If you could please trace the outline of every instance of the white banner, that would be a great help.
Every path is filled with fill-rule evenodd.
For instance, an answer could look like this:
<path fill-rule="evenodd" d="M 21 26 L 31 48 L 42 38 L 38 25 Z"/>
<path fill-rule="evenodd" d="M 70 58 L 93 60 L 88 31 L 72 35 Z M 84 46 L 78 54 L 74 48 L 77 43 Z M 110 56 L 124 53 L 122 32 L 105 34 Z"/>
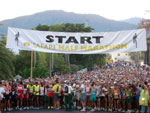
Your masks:
<path fill-rule="evenodd" d="M 82 33 L 75 33 L 63 32 L 59 32 L 41 31 L 29 30 L 14 28 L 8 28 L 8 32 L 7 41 L 6 47 L 15 50 L 21 50 L 36 51 L 43 52 L 56 53 L 77 54 L 101 54 L 115 52 L 130 52 L 145 51 L 147 50 L 146 37 L 146 33 L 145 29 L 131 30 L 124 31 L 110 32 L 102 32 Z"/>

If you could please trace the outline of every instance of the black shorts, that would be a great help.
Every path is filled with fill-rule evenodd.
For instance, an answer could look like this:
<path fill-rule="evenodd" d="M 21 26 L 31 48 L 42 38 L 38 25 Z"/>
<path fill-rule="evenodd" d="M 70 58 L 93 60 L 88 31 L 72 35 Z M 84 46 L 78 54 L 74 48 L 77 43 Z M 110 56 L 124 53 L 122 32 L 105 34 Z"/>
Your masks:
<path fill-rule="evenodd" d="M 104 96 L 101 96 L 100 99 L 103 100 L 104 98 Z"/>
<path fill-rule="evenodd" d="M 34 95 L 34 98 L 39 98 L 39 95 Z"/>
<path fill-rule="evenodd" d="M 11 101 L 15 101 L 16 100 L 15 96 L 11 96 Z"/>
<path fill-rule="evenodd" d="M 10 100 L 10 95 L 4 95 L 5 99 L 6 100 Z"/>
<path fill-rule="evenodd" d="M 16 95 L 11 95 L 11 100 L 12 100 L 16 99 Z"/>
<path fill-rule="evenodd" d="M 104 97 L 108 99 L 108 95 L 107 95 Z"/>
<path fill-rule="evenodd" d="M 38 97 L 43 98 L 44 98 L 44 95 L 41 95 Z"/>
<path fill-rule="evenodd" d="M 117 102 L 119 100 L 120 99 L 115 99 L 113 100 Z"/>
<path fill-rule="evenodd" d="M 29 99 L 32 99 L 33 98 L 33 94 L 30 93 L 29 95 Z"/>
<path fill-rule="evenodd" d="M 4 99 L 3 97 L 1 101 L 0 99 L 0 104 L 3 103 L 4 103 Z"/>
<path fill-rule="evenodd" d="M 96 100 L 100 99 L 100 96 L 98 96 L 97 95 Z"/>

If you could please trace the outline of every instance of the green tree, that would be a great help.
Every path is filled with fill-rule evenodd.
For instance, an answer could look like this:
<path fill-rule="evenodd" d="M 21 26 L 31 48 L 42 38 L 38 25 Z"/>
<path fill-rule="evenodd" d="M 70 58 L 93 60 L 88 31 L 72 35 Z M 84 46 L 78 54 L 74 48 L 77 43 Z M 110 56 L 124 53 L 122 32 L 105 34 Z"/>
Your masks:
<path fill-rule="evenodd" d="M 3 36 L 2 39 L 4 40 L 0 41 L 0 79 L 12 79 L 15 74 L 15 70 L 14 65 L 15 56 L 14 56 L 13 52 L 12 52 L 8 49 L 5 47 L 6 41 L 6 37 Z"/>
<path fill-rule="evenodd" d="M 44 66 L 48 67 L 48 65 L 47 56 L 46 58 L 47 53 L 40 52 L 36 52 L 37 56 L 37 67 L 40 66 Z"/>
<path fill-rule="evenodd" d="M 16 55 L 15 69 L 16 74 L 20 74 L 22 76 L 20 73 L 20 71 L 22 71 L 26 68 L 30 68 L 31 56 L 31 52 L 29 51 L 20 51 L 18 55 Z"/>
<path fill-rule="evenodd" d="M 39 66 L 37 67 L 33 67 L 33 78 L 45 78 L 49 76 L 49 74 L 48 67 Z M 31 71 L 29 67 L 25 67 L 25 68 L 19 71 L 18 74 L 22 76 L 24 78 L 29 78 L 30 76 L 30 71 Z"/>
<path fill-rule="evenodd" d="M 47 31 L 49 30 L 49 26 L 47 25 L 42 25 L 40 24 L 36 27 L 32 29 L 34 30 Z"/>
<path fill-rule="evenodd" d="M 63 54 L 54 54 L 54 63 L 55 61 L 54 66 L 54 71 L 57 72 L 65 73 L 70 72 L 70 67 L 66 65 L 65 61 L 64 56 Z"/>
<path fill-rule="evenodd" d="M 85 25 L 83 24 L 77 24 L 69 23 L 65 23 L 63 24 L 59 24 L 51 25 L 49 28 L 50 31 L 63 32 L 90 32 L 95 29 L 92 28 L 90 27 L 85 27 Z"/>

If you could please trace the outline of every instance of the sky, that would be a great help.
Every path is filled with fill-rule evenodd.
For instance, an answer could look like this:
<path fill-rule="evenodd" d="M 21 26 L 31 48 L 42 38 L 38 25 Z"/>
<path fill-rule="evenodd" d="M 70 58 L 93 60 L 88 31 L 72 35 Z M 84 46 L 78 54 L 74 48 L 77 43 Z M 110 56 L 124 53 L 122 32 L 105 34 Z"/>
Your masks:
<path fill-rule="evenodd" d="M 14 18 L 20 16 L 30 15 L 35 13 L 44 11 L 49 10 L 63 10 L 69 12 L 73 12 L 83 14 L 96 14 L 110 19 L 117 20 L 122 20 L 134 17 L 148 18 L 146 17 L 150 14 L 149 13 L 145 13 L 145 10 L 150 10 L 150 0 L 1 0 L 0 3 L 0 21 L 2 20 Z"/>

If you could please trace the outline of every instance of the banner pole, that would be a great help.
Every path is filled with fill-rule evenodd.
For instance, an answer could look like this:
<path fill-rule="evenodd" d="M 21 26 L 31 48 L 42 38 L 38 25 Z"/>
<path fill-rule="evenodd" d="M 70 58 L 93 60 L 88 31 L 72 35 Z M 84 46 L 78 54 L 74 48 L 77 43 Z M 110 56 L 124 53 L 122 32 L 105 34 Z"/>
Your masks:
<path fill-rule="evenodd" d="M 31 67 L 30 76 L 30 80 L 32 80 L 32 73 L 33 61 L 33 51 L 31 51 Z"/>
<path fill-rule="evenodd" d="M 147 78 L 146 71 L 146 64 L 145 67 L 145 82 L 146 80 L 146 76 Z"/>

